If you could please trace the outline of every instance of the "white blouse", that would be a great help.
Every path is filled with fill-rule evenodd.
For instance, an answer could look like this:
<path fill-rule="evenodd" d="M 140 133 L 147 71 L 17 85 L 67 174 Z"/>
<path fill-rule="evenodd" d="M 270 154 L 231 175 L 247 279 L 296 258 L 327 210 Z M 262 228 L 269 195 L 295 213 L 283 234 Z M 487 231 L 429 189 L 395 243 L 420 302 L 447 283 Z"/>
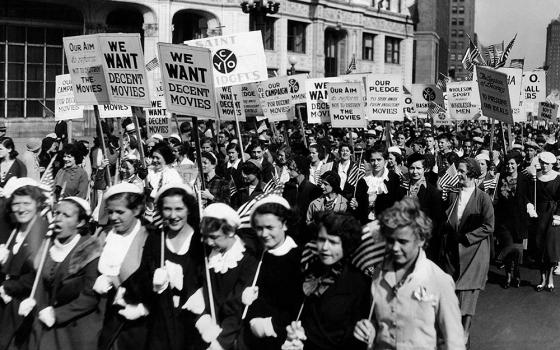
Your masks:
<path fill-rule="evenodd" d="M 120 271 L 121 266 L 131 245 L 141 228 L 141 224 L 139 220 L 137 220 L 136 224 L 132 231 L 128 235 L 124 236 L 116 233 L 113 228 L 108 234 L 99 260 L 98 269 L 101 274 L 108 276 L 118 276 Z"/>

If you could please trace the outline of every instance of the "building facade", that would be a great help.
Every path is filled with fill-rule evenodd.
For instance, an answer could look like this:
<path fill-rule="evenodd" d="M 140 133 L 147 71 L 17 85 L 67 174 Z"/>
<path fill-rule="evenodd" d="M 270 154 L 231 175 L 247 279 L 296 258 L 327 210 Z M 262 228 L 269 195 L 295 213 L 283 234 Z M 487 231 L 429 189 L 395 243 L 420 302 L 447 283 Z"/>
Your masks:
<path fill-rule="evenodd" d="M 440 74 L 448 75 L 449 36 L 450 14 L 450 9 L 449 0 L 424 0 L 418 1 L 415 7 L 417 12 L 414 39 L 414 61 L 413 79 L 414 83 L 419 83 L 434 84 L 440 76 Z"/>
<path fill-rule="evenodd" d="M 196 0 L 182 1 L 160 0 L 72 0 L 2 0 L 0 4 L 0 119 L 8 124 L 9 134 L 17 137 L 42 136 L 46 130 L 53 131 L 54 120 L 45 113 L 44 105 L 52 110 L 54 106 L 55 75 L 68 73 L 61 40 L 65 36 L 104 32 L 136 32 L 141 34 L 146 62 L 156 56 L 157 42 L 181 43 L 187 40 L 258 29 L 262 30 L 269 74 L 284 76 L 291 67 L 290 58 L 297 72 L 307 72 L 313 77 L 344 75 L 352 57 L 356 57 L 356 72 L 403 73 L 405 85 L 412 82 L 413 27 L 405 0 L 356 0 L 344 1 L 280 0 L 279 12 L 264 19 L 243 13 L 238 0 Z M 94 127 L 89 117 L 75 122 L 78 136 L 82 129 L 88 130 Z"/>
<path fill-rule="evenodd" d="M 545 65 L 548 66 L 546 85 L 547 83 L 547 95 L 551 93 L 552 90 L 560 90 L 560 17 L 551 21 L 547 28 L 546 53 L 546 61 Z"/>
<path fill-rule="evenodd" d="M 471 74 L 463 68 L 462 62 L 465 52 L 469 45 L 469 36 L 476 44 L 475 25 L 475 0 L 449 0 L 450 4 L 450 23 L 449 46 L 449 75 L 457 80 L 463 80 Z"/>

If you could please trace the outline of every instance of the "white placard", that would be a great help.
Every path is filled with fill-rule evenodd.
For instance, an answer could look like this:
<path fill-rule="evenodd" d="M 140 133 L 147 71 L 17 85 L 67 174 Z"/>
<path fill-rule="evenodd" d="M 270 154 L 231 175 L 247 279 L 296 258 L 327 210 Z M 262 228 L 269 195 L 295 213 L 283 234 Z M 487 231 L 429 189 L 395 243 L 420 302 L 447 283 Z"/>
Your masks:
<path fill-rule="evenodd" d="M 305 83 L 306 91 L 306 98 L 308 122 L 310 124 L 316 124 L 330 122 L 330 118 L 328 100 L 328 83 L 344 82 L 340 77 L 330 77 L 328 78 L 323 78 L 307 79 Z"/>
<path fill-rule="evenodd" d="M 257 89 L 261 103 L 262 109 L 265 117 L 270 121 L 275 121 L 292 120 L 295 116 L 295 104 L 306 102 L 305 87 L 306 74 L 301 74 L 297 75 L 271 78 L 263 82 L 257 83 Z"/>
<path fill-rule="evenodd" d="M 511 124 L 513 123 L 512 112 L 510 101 L 507 77 L 507 74 L 498 71 L 493 69 L 479 66 L 475 66 L 481 103 L 481 108 L 482 114 L 486 117 L 493 118 L 506 123 Z"/>
<path fill-rule="evenodd" d="M 166 116 L 160 117 L 153 117 L 147 116 L 146 119 L 148 136 L 150 137 L 155 134 L 159 134 L 165 137 L 169 137 L 172 132 L 171 119 Z"/>
<path fill-rule="evenodd" d="M 100 118 L 104 119 L 111 118 L 123 118 L 132 117 L 132 110 L 130 106 L 124 105 L 116 105 L 109 104 L 103 105 L 98 106 Z"/>
<path fill-rule="evenodd" d="M 243 103 L 245 110 L 245 115 L 248 117 L 254 117 L 263 115 L 262 107 L 258 95 L 257 87 L 257 83 L 249 83 L 247 84 L 240 85 L 242 94 Z"/>
<path fill-rule="evenodd" d="M 366 77 L 366 84 L 367 102 L 366 113 L 368 120 L 387 121 L 402 121 L 404 117 L 403 109 L 404 105 L 404 98 L 402 86 L 403 80 L 401 75 L 391 74 L 371 74 Z"/>
<path fill-rule="evenodd" d="M 446 92 L 448 103 L 448 110 L 451 120 L 472 120 L 476 114 L 480 113 L 480 99 L 477 82 L 471 81 L 459 81 L 457 82 L 448 82 L 446 85 L 447 88 Z"/>
<path fill-rule="evenodd" d="M 83 115 L 84 107 L 76 104 L 73 91 L 73 85 L 70 74 L 63 75 L 57 75 L 56 78 L 55 107 L 54 114 L 55 112 L 55 120 L 83 119 Z"/>
<path fill-rule="evenodd" d="M 341 83 L 330 83 L 328 87 L 331 124 L 333 128 L 365 128 L 367 124 L 364 111 L 363 94 L 363 84 L 360 82 L 343 82 Z"/>
<path fill-rule="evenodd" d="M 241 86 L 237 85 L 233 86 L 221 87 L 216 89 L 216 96 L 218 107 L 220 119 L 222 121 L 235 121 L 236 114 L 238 121 L 246 121 L 245 108 L 243 101 L 242 95 Z"/>
<path fill-rule="evenodd" d="M 415 104 L 415 109 L 417 113 L 422 114 L 427 114 L 430 102 L 433 102 L 445 109 L 443 94 L 443 92 L 433 84 L 413 84 L 411 91 L 413 100 Z"/>
<path fill-rule="evenodd" d="M 523 70 L 519 68 L 500 68 L 497 70 L 506 74 L 507 74 L 509 95 L 510 99 L 510 103 L 512 108 L 512 116 L 514 122 L 523 122 L 527 121 L 526 116 L 523 110 L 522 105 L 523 102 L 522 97 L 522 90 Z"/>
<path fill-rule="evenodd" d="M 554 103 L 544 102 L 540 102 L 539 104 L 538 115 L 538 119 L 551 122 L 555 122 L 557 119 L 558 109 L 558 105 Z"/>
<path fill-rule="evenodd" d="M 523 108 L 526 113 L 535 113 L 536 108 L 538 108 L 538 103 L 546 100 L 546 71 L 542 70 L 534 70 L 532 71 L 527 71 L 523 73 L 523 88 L 522 86 L 523 94 L 522 100 L 523 102 Z"/>

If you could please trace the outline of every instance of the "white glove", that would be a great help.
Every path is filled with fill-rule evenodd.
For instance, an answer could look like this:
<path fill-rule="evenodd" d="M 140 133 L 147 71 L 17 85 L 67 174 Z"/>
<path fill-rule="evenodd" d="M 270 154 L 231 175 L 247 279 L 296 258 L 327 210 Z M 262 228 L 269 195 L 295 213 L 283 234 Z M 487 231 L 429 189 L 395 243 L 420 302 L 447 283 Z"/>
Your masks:
<path fill-rule="evenodd" d="M 552 226 L 560 226 L 560 216 L 558 215 L 553 215 L 553 219 Z"/>
<path fill-rule="evenodd" d="M 246 305 L 251 305 L 258 297 L 258 291 L 259 291 L 258 287 L 246 287 L 242 293 L 241 299 L 243 304 Z"/>
<path fill-rule="evenodd" d="M 217 339 L 222 330 L 218 325 L 214 322 L 209 314 L 203 314 L 198 320 L 195 324 L 196 329 L 198 330 L 203 340 L 207 343 L 211 343 Z"/>
<path fill-rule="evenodd" d="M 297 339 L 301 340 L 305 340 L 307 339 L 304 328 L 302 326 L 301 321 L 292 321 L 291 324 L 286 327 L 287 333 L 287 339 L 289 340 L 293 340 Z"/>
<path fill-rule="evenodd" d="M 526 207 L 527 207 L 527 211 L 528 215 L 532 218 L 538 218 L 538 215 L 533 204 L 532 203 L 528 203 Z"/>
<path fill-rule="evenodd" d="M 93 286 L 93 290 L 99 294 L 101 295 L 105 294 L 112 288 L 112 284 L 110 280 L 107 276 L 103 275 L 100 275 L 96 280 Z"/>
<path fill-rule="evenodd" d="M 167 287 L 169 283 L 169 280 L 167 270 L 164 268 L 158 268 L 154 271 L 153 280 L 153 290 L 159 294 L 161 294 Z"/>
<path fill-rule="evenodd" d="M 118 305 L 124 307 L 127 305 L 124 299 L 125 291 L 126 293 L 126 288 L 122 287 L 120 287 L 118 288 L 113 301 L 113 305 Z"/>
<path fill-rule="evenodd" d="M 204 311 L 205 307 L 205 303 L 202 288 L 199 288 L 194 294 L 190 296 L 181 309 L 185 309 L 197 315 L 201 315 Z"/>
<path fill-rule="evenodd" d="M 432 168 L 432 171 L 437 174 L 439 170 L 438 166 L 436 165 L 438 164 L 434 165 Z"/>
<path fill-rule="evenodd" d="M 0 298 L 3 300 L 4 304 L 7 304 L 11 302 L 12 301 L 12 297 L 8 295 L 5 291 L 3 286 L 0 286 Z"/>
<path fill-rule="evenodd" d="M 55 323 L 56 319 L 55 312 L 53 307 L 49 306 L 50 307 L 45 308 L 39 312 L 38 317 L 38 319 L 42 322 L 49 328 L 51 328 Z"/>
<path fill-rule="evenodd" d="M 32 298 L 25 298 L 20 304 L 18 311 L 19 316 L 27 317 L 36 305 L 36 300 Z"/>
<path fill-rule="evenodd" d="M 9 254 L 9 250 L 7 249 L 5 244 L 0 244 L 0 265 L 1 265 L 5 264 L 8 258 Z"/>
<path fill-rule="evenodd" d="M 295 339 L 291 340 L 286 339 L 286 340 L 282 346 L 281 345 L 281 350 L 303 350 L 304 346 L 303 342 L 299 339 Z"/>
<path fill-rule="evenodd" d="M 142 303 L 134 305 L 135 304 L 126 304 L 126 306 L 122 309 L 118 311 L 119 314 L 128 320 L 136 320 L 149 314 L 148 310 L 146 309 Z"/>
<path fill-rule="evenodd" d="M 259 338 L 270 337 L 278 337 L 274 330 L 272 323 L 271 317 L 266 318 L 255 318 L 251 319 L 250 323 L 250 327 L 252 332 L 255 336 Z"/>
<path fill-rule="evenodd" d="M 210 344 L 207 350 L 224 350 L 224 349 L 221 345 L 217 340 L 213 340 Z"/>

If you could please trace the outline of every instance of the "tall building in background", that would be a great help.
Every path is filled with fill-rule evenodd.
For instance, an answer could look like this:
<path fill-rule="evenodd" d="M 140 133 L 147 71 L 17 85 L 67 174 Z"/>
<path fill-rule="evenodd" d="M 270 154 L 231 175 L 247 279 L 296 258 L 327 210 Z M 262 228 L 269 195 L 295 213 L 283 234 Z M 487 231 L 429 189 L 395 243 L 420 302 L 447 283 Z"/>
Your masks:
<path fill-rule="evenodd" d="M 469 35 L 475 43 L 476 42 L 475 33 L 475 0 L 450 0 L 449 16 L 450 20 L 449 47 L 449 58 L 448 62 L 449 68 L 449 75 L 453 77 L 457 80 L 464 80 L 470 73 L 463 68 L 462 64 L 463 56 L 469 45 Z"/>
<path fill-rule="evenodd" d="M 439 73 L 448 75 L 448 62 L 450 26 L 450 4 L 449 0 L 424 0 L 416 2 L 415 13 L 414 56 L 413 83 L 435 83 L 439 77 Z"/>
<path fill-rule="evenodd" d="M 553 89 L 560 90 L 560 15 L 558 18 L 551 21 L 547 28 L 546 55 L 546 66 L 548 66 L 547 77 L 547 96 Z"/>

